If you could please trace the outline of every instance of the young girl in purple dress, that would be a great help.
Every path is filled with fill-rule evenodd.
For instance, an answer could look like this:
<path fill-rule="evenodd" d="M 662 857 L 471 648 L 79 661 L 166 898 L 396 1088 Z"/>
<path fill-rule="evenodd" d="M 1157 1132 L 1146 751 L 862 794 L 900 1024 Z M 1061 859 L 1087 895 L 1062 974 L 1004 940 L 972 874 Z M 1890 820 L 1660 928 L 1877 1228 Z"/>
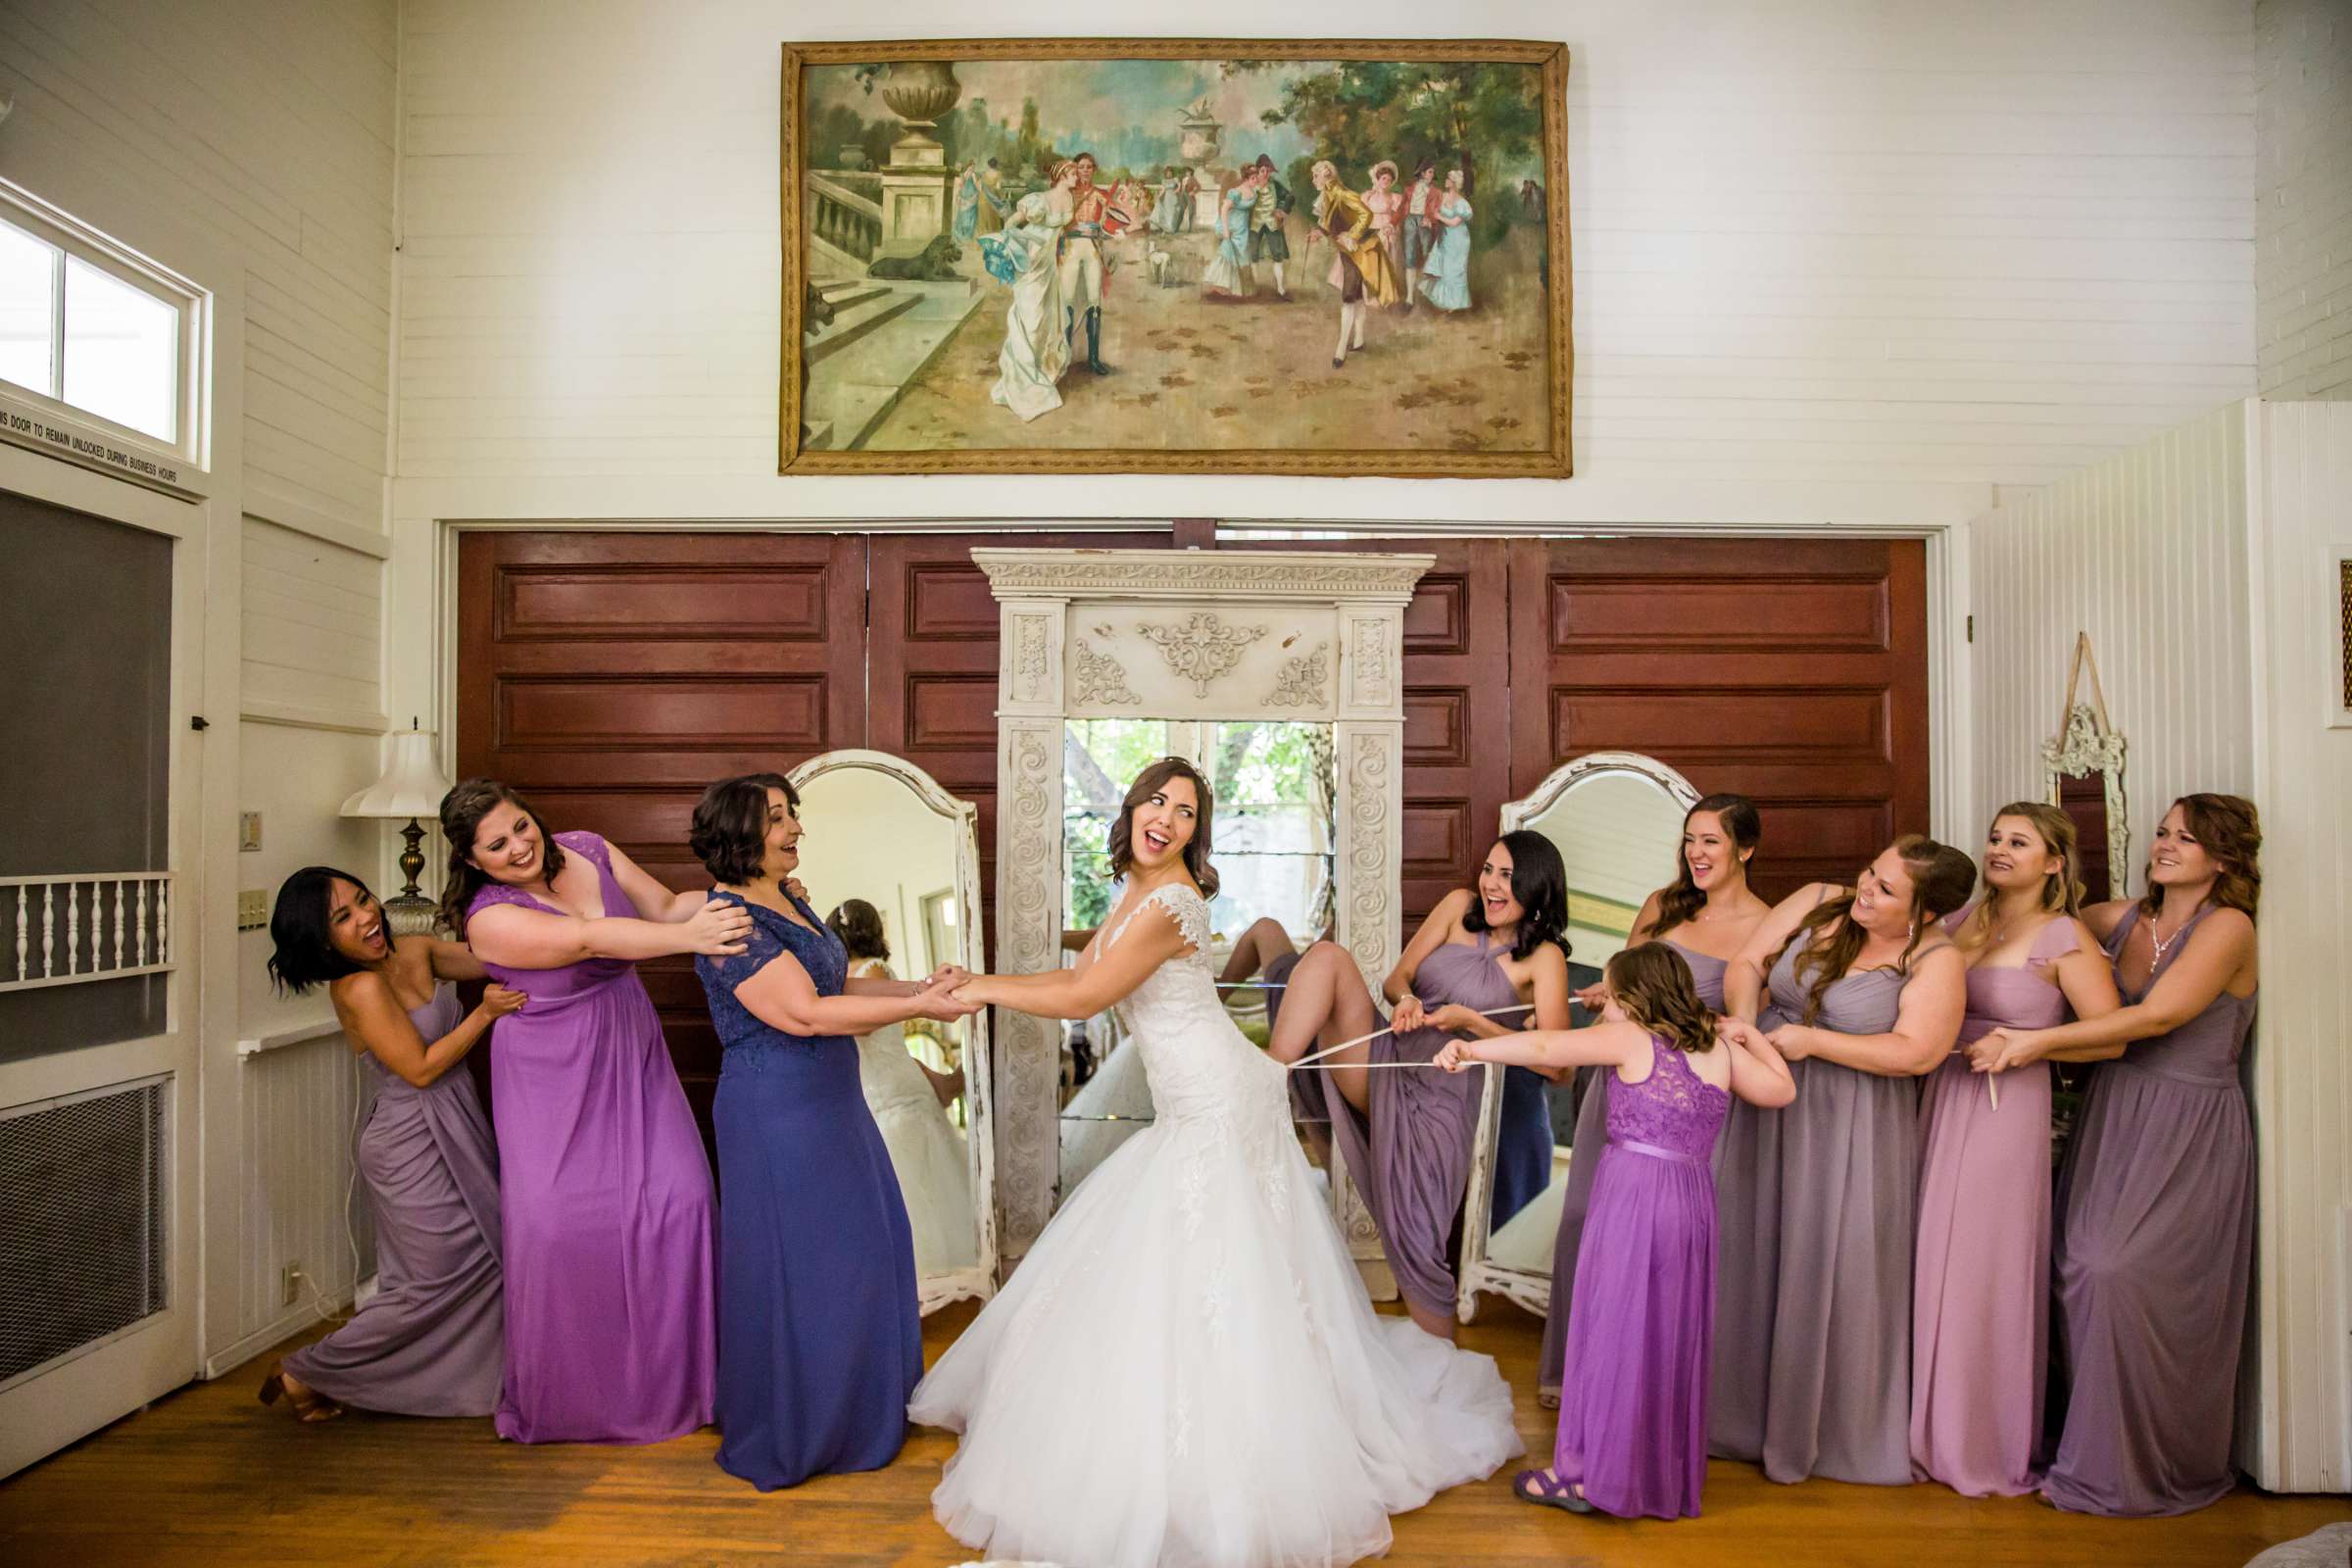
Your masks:
<path fill-rule="evenodd" d="M 1689 963 L 1673 946 L 1656 942 L 1621 952 L 1607 964 L 1602 1021 L 1589 1028 L 1452 1042 L 1436 1058 L 1450 1072 L 1482 1060 L 1554 1069 L 1589 1064 L 1610 1066 L 1609 1140 L 1595 1178 L 1575 1282 L 1576 1311 L 1569 1324 L 1554 1464 L 1519 1474 L 1513 1488 L 1524 1500 L 1573 1511 L 1665 1518 L 1697 1516 L 1704 1478 L 1716 1240 L 1715 1198 L 1709 1156 L 1734 1096 L 1767 1108 L 1787 1105 L 1795 1096 L 1792 1075 L 1759 1030 L 1737 1020 L 1720 1020 L 1699 1002 Z"/>

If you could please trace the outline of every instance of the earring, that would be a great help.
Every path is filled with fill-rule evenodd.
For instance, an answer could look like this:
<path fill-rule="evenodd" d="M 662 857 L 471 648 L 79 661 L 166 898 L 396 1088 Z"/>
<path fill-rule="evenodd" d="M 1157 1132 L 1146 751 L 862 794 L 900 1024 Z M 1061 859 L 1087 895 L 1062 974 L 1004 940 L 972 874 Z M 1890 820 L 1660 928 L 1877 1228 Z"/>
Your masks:
<path fill-rule="evenodd" d="M 1908 940 L 1916 940 L 1918 929 L 1918 924 L 1915 918 L 1909 923 L 1907 935 Z"/>

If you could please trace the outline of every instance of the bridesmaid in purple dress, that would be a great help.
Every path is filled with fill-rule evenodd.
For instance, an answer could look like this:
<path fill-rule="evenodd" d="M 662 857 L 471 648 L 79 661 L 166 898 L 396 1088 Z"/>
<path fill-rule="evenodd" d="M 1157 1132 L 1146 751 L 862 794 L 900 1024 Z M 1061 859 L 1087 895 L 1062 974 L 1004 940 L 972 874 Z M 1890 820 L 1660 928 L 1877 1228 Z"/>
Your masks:
<path fill-rule="evenodd" d="M 1384 1034 L 1327 1058 L 1335 1070 L 1292 1073 L 1293 1102 L 1303 1118 L 1331 1123 L 1335 1145 L 1366 1197 L 1407 1310 L 1423 1330 L 1450 1341 L 1455 1335 L 1456 1261 L 1451 1239 L 1465 1198 L 1480 1093 L 1477 1079 L 1421 1071 L 1365 1071 L 1367 1063 L 1432 1061 L 1450 1037 L 1494 1038 L 1518 1032 L 1530 1011 L 1538 1027 L 1561 1029 L 1569 1024 L 1565 873 L 1556 849 L 1543 835 L 1525 830 L 1503 835 L 1486 857 L 1476 888 L 1449 893 L 1429 914 L 1383 985 L 1395 1010 Z M 1350 955 L 1334 943 L 1317 943 L 1290 970 L 1268 1052 L 1286 1063 L 1384 1027 Z"/>
<path fill-rule="evenodd" d="M 2256 1009 L 2260 825 L 2254 806 L 2238 797 L 2196 793 L 2175 802 L 2156 832 L 2144 900 L 2098 905 L 2083 914 L 2111 956 L 2124 1006 L 2104 1016 L 2039 1030 L 1995 1030 L 1970 1050 L 1977 1068 L 2008 1074 L 2034 1061 L 2101 1056 L 2058 1182 L 2054 1259 L 2063 1360 L 2071 1380 L 2061 1436 L 2041 1494 L 2068 1511 L 2133 1516 L 2179 1514 L 2206 1506 L 2233 1489 L 2232 1429 L 2253 1242 L 2255 1162 L 2249 1111 L 2236 1067 Z"/>
<path fill-rule="evenodd" d="M 738 906 L 708 906 L 704 892 L 672 895 L 594 833 L 546 834 L 532 810 L 502 783 L 472 778 L 451 790 L 439 812 L 451 853 L 443 908 L 496 979 L 528 995 L 527 1008 L 498 1026 L 493 1056 L 493 1111 L 501 1160 L 509 1341 L 496 1429 L 516 1442 L 654 1443 L 694 1431 L 711 1418 L 715 1370 L 711 1179 L 700 1137 L 634 960 L 686 953 L 738 955 L 752 918 Z"/>
<path fill-rule="evenodd" d="M 1726 973 L 1727 1004 L 1733 1013 L 1756 1017 L 1792 1069 L 1798 1097 L 1786 1111 L 1753 1120 L 1744 1146 L 1727 1137 L 1718 1152 L 1722 1234 L 1710 1446 L 1723 1456 L 1761 1461 L 1768 1479 L 1789 1484 L 1814 1475 L 1868 1484 L 1907 1485 L 1912 1274 L 1918 1173 L 1916 1078 L 1938 1067 L 1951 1052 L 1965 1005 L 1964 966 L 1936 922 L 1966 903 L 1976 877 L 1968 856 L 1916 834 L 1885 850 L 1849 890 L 1816 883 L 1778 905 Z"/>
<path fill-rule="evenodd" d="M 1577 1310 L 1567 1334 L 1565 1390 L 1551 1468 L 1521 1472 L 1513 1487 L 1522 1499 L 1576 1511 L 1670 1519 L 1698 1515 L 1706 1459 L 1708 1378 L 1714 1310 L 1716 1205 L 1709 1157 L 1733 1095 L 1765 1107 L 1787 1106 L 1796 1093 L 1789 1070 L 1752 1024 L 1729 1021 L 1717 1053 L 1717 1017 L 1700 1004 L 1688 963 L 1672 944 L 1655 943 L 1620 952 L 1606 965 L 1601 1022 L 1584 1029 L 1449 1045 L 1438 1059 L 1452 1072 L 1477 1059 L 1555 1068 L 1596 1063 L 1617 1077 L 1609 1102 L 1610 1141 L 1600 1157 L 1576 1282 Z"/>
<path fill-rule="evenodd" d="M 1755 806 L 1743 796 L 1726 793 L 1701 798 L 1687 811 L 1678 858 L 1678 881 L 1651 894 L 1635 920 L 1629 947 L 1658 941 L 1678 951 L 1690 966 L 1699 1000 L 1709 1010 L 1722 1012 L 1724 971 L 1772 907 L 1747 885 L 1748 864 L 1760 840 L 1761 822 Z M 1595 1067 L 1585 1070 L 1559 1228 L 1554 1247 L 1552 1288 L 1539 1360 L 1539 1403 L 1556 1408 L 1579 1251 L 1592 1187 L 1607 1139 L 1611 1072 Z M 1580 1004 L 1597 1011 L 1607 990 L 1604 982 L 1576 997 Z M 1734 1104 L 1732 1119 L 1758 1112 Z"/>
<path fill-rule="evenodd" d="M 323 982 L 347 1038 L 374 1076 L 373 1097 L 354 1152 L 375 1220 L 378 1291 L 335 1333 L 285 1358 L 262 1386 L 265 1404 L 283 1394 L 304 1422 L 332 1418 L 344 1406 L 420 1416 L 487 1416 L 496 1405 L 503 1348 L 498 1178 L 491 1131 L 462 1061 L 497 1019 L 523 1005 L 522 993 L 492 985 L 471 1013 L 462 1013 L 449 981 L 482 978 L 483 968 L 464 946 L 425 937 L 390 938 L 377 901 L 359 878 L 327 866 L 298 870 L 280 887 L 271 922 L 270 975 L 280 988 L 298 995 Z"/>
<path fill-rule="evenodd" d="M 2023 1494 L 2035 1487 L 2033 1460 L 2042 1430 L 2051 1190 L 2049 1175 L 2050 1072 L 2039 1062 L 1990 1080 L 1975 1075 L 1965 1052 L 1955 1052 L 1928 1078 L 1919 1115 L 1923 1152 L 1914 1297 L 1910 1448 L 1914 1474 L 1973 1496 Z M 2112 1012 L 2119 1004 L 2110 964 L 2079 918 L 2078 843 L 2073 822 L 2054 806 L 2024 801 L 2003 807 L 1989 829 L 1984 864 L 1985 899 L 1946 923 L 1966 964 L 1967 1008 L 1957 1041 L 1964 1048 L 1997 1028 L 2035 1028 Z"/>

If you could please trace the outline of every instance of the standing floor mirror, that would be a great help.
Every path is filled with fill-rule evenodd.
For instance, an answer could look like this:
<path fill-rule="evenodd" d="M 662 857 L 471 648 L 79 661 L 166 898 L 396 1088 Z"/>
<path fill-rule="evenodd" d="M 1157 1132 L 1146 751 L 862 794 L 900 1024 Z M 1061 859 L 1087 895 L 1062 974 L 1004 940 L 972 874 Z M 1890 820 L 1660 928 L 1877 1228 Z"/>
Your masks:
<path fill-rule="evenodd" d="M 1528 829 L 1541 833 L 1559 850 L 1568 877 L 1571 986 L 1577 990 L 1597 982 L 1608 959 L 1630 943 L 1636 916 L 1649 894 L 1675 880 L 1684 817 L 1699 796 L 1677 770 L 1641 754 L 1599 751 L 1557 766 L 1528 797 L 1501 808 L 1500 832 Z M 1568 1079 L 1551 1088 L 1553 1141 L 1550 1179 L 1545 1188 L 1513 1212 L 1497 1212 L 1494 1193 L 1501 1139 L 1504 1073 L 1529 1071 L 1488 1064 L 1463 1219 L 1457 1315 L 1465 1323 L 1473 1320 L 1480 1292 L 1498 1293 L 1534 1312 L 1546 1312 L 1575 1119 Z M 1589 1021 L 1580 1007 L 1575 1022 Z"/>
<path fill-rule="evenodd" d="M 849 946 L 851 977 L 921 979 L 949 962 L 979 973 L 985 966 L 976 902 L 979 884 L 975 804 L 951 795 L 919 767 L 885 753 L 844 749 L 808 759 L 788 774 L 801 799 L 801 878 L 811 906 Z M 985 1010 L 949 1024 L 921 1018 L 878 1029 L 858 1042 L 865 1098 L 890 1152 L 913 1232 L 920 1310 L 926 1314 L 959 1298 L 986 1298 L 994 1290 L 997 1256 L 988 1015 Z"/>

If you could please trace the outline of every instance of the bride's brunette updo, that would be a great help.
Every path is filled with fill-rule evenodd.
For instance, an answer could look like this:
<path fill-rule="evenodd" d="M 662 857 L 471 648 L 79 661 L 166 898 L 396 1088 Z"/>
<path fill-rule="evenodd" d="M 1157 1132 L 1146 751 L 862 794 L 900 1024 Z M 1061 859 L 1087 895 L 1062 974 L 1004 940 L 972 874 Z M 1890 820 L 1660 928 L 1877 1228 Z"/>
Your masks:
<path fill-rule="evenodd" d="M 1220 881 L 1210 862 L 1213 795 L 1207 780 L 1188 760 L 1170 755 L 1149 765 L 1138 776 L 1125 795 L 1118 818 L 1109 831 L 1107 848 L 1112 878 L 1124 877 L 1133 862 L 1133 821 L 1136 810 L 1178 777 L 1192 782 L 1199 802 L 1192 835 L 1180 851 L 1183 862 L 1204 899 L 1214 899 Z"/>

